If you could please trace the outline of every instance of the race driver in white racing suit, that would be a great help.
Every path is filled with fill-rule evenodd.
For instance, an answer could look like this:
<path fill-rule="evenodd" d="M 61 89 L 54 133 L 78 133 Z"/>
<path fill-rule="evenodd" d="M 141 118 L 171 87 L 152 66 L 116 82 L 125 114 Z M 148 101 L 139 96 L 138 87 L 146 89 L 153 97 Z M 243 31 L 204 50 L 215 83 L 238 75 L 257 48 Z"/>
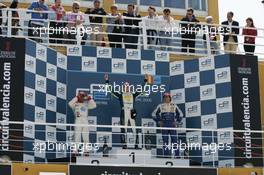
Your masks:
<path fill-rule="evenodd" d="M 183 118 L 183 114 L 179 107 L 175 104 L 171 102 L 171 97 L 169 93 L 164 93 L 163 98 L 163 103 L 159 104 L 155 110 L 153 111 L 152 116 L 155 121 L 158 122 L 159 126 L 165 128 L 176 128 L 176 122 L 181 122 L 182 118 Z M 169 136 L 170 134 L 171 141 L 171 145 L 169 146 L 172 146 L 172 144 L 178 144 L 177 135 L 176 130 L 170 130 L 162 129 L 163 147 L 163 153 L 165 158 L 171 156 L 171 150 L 169 150 L 167 146 L 169 141 Z M 174 149 L 174 156 L 177 157 L 179 156 L 179 149 Z"/>
<path fill-rule="evenodd" d="M 75 130 L 75 140 L 76 144 L 82 143 L 82 140 L 80 139 L 83 139 L 83 143 L 85 144 L 89 143 L 89 138 L 88 119 L 88 110 L 96 108 L 96 104 L 92 97 L 88 95 L 84 92 L 79 92 L 77 96 L 72 99 L 69 103 L 69 105 L 73 111 L 74 112 L 75 120 L 75 125 L 76 123 Z M 86 126 L 77 126 L 79 125 L 88 125 Z M 88 150 L 83 150 L 86 151 Z"/>
<path fill-rule="evenodd" d="M 128 126 L 129 122 L 132 127 L 135 145 L 135 149 L 139 148 L 138 147 L 137 142 L 138 144 L 138 138 L 136 130 L 137 129 L 132 126 L 136 126 L 136 116 L 137 114 L 134 106 L 135 100 L 138 96 L 143 95 L 144 95 L 144 92 L 131 92 L 130 89 L 129 83 L 127 82 L 124 83 L 124 92 L 115 92 L 112 88 L 110 91 L 109 86 L 109 78 L 107 74 L 106 74 L 104 78 L 105 78 L 105 82 L 108 89 L 114 97 L 118 98 L 121 107 L 120 120 L 120 125 L 123 126 Z M 123 128 L 121 128 L 121 142 L 123 149 L 127 149 L 126 138 L 127 129 Z M 145 75 L 144 83 L 146 84 L 148 75 Z"/>

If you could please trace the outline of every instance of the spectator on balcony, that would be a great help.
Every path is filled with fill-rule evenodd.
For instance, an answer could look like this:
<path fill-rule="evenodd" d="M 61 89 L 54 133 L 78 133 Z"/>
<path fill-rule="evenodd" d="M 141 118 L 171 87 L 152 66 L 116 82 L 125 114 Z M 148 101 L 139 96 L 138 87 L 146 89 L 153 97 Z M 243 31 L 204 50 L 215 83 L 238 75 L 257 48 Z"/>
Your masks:
<path fill-rule="evenodd" d="M 196 24 L 199 23 L 199 20 L 197 20 L 194 14 L 194 10 L 192 9 L 188 9 L 186 15 L 181 21 L 185 23 L 181 23 L 182 48 L 182 52 L 187 52 L 189 48 L 189 53 L 195 53 L 195 43 L 196 35 L 200 28 L 200 25 Z"/>
<path fill-rule="evenodd" d="M 68 23 L 66 26 L 67 30 L 68 29 L 66 33 L 64 31 L 64 38 L 69 39 L 71 40 L 69 41 L 64 42 L 67 44 L 76 44 L 76 41 L 72 41 L 75 40 L 82 40 L 80 44 L 84 45 L 87 38 L 87 36 L 86 32 L 82 30 L 83 26 L 83 24 L 85 21 L 84 15 L 81 11 L 80 13 L 80 4 L 78 1 L 74 1 L 72 6 L 72 10 L 73 11 L 66 13 L 65 20 L 69 22 Z"/>
<path fill-rule="evenodd" d="M 232 12 L 228 12 L 227 15 L 227 21 L 222 22 L 223 27 L 224 31 L 224 36 L 223 40 L 224 44 L 224 48 L 225 52 L 230 53 L 235 53 L 237 51 L 238 45 L 238 39 L 237 35 L 239 34 L 239 24 L 238 22 L 233 20 L 234 13 Z"/>
<path fill-rule="evenodd" d="M 135 5 L 131 4 L 130 3 L 127 7 L 127 12 L 122 14 L 124 15 L 123 16 L 130 18 L 130 20 L 126 18 L 125 17 L 124 22 L 126 26 L 124 30 L 124 34 L 126 34 L 124 37 L 125 48 L 133 49 L 137 49 L 138 42 L 139 28 L 139 24 L 141 16 L 138 13 L 136 9 L 135 11 Z M 127 34 L 131 34 L 130 36 L 128 35 Z M 140 19 L 137 19 L 134 18 L 139 18 Z M 132 18 L 133 18 L 135 19 L 131 19 Z"/>
<path fill-rule="evenodd" d="M 58 40 L 56 39 L 61 39 L 63 38 L 63 34 L 64 22 L 62 22 L 63 19 L 66 13 L 63 6 L 62 7 L 61 0 L 55 0 L 55 2 L 52 6 L 51 4 L 50 10 L 54 13 L 50 13 L 49 15 L 50 21 L 51 19 L 50 26 L 50 33 L 49 37 L 50 39 L 50 43 L 57 43 L 61 44 L 62 42 L 62 40 Z"/>
<path fill-rule="evenodd" d="M 9 8 L 12 9 L 11 14 L 12 17 L 11 24 L 12 27 L 11 32 L 12 35 L 17 35 L 18 30 L 20 29 L 19 20 L 19 15 L 17 11 L 13 11 L 16 10 L 17 10 L 18 4 L 18 0 L 13 0 L 12 3 L 11 3 Z M 7 15 L 8 17 L 8 14 Z"/>
<path fill-rule="evenodd" d="M 90 23 L 94 23 L 90 26 L 94 29 L 92 30 L 97 32 L 99 33 L 94 33 L 91 35 L 92 45 L 95 46 L 101 46 L 105 43 L 102 43 L 104 36 L 101 32 L 103 32 L 103 28 L 102 24 L 103 22 L 103 18 L 101 17 L 90 16 L 89 19 L 90 19 Z M 107 14 L 103 8 L 101 8 L 101 4 L 100 0 L 94 0 L 94 8 L 88 8 L 85 13 L 85 14 L 96 15 L 107 15 Z"/>
<path fill-rule="evenodd" d="M 247 23 L 244 29 L 243 30 L 243 35 L 245 35 L 244 40 L 244 49 L 246 53 L 246 55 L 254 55 L 255 49 L 255 43 L 256 37 L 258 34 L 257 30 L 254 24 L 254 22 L 252 18 L 248 18 L 247 17 L 246 22 Z"/>
<path fill-rule="evenodd" d="M 122 29 L 123 29 L 121 25 L 125 22 L 124 21 L 121 14 L 117 12 L 118 7 L 116 6 L 118 5 L 112 5 L 111 8 L 111 12 L 112 13 L 108 14 L 109 18 L 107 18 L 107 24 L 111 24 L 107 26 L 108 39 L 110 43 L 110 47 L 117 48 L 121 48 L 122 46 L 122 35 L 117 35 L 121 33 L 122 33 Z M 111 26 L 114 25 L 116 26 Z"/>
<path fill-rule="evenodd" d="M 154 46 L 158 44 L 158 40 L 157 35 L 158 35 L 157 30 L 157 26 L 159 21 L 158 20 L 158 14 L 157 16 L 155 7 L 151 6 L 148 9 L 148 16 L 146 16 L 144 17 L 146 24 L 147 39 L 147 44 L 152 46 L 149 46 L 149 49 L 152 49 L 156 47 Z"/>
<path fill-rule="evenodd" d="M 161 50 L 171 50 L 170 45 L 171 47 L 172 37 L 173 31 L 172 30 L 174 18 L 172 16 L 171 18 L 171 13 L 170 9 L 164 9 L 163 12 L 163 16 L 160 16 L 158 19 L 159 25 L 159 41 L 161 46 Z M 164 47 L 167 46 L 169 47 Z"/>
<path fill-rule="evenodd" d="M 2 3 L 0 3 L 0 36 L 2 33 L 2 27 L 1 26 L 3 21 L 2 17 L 3 19 L 2 14 L 2 9 L 6 8 L 6 5 Z"/>
<path fill-rule="evenodd" d="M 217 35 L 218 31 L 217 30 L 217 26 L 213 24 L 213 17 L 211 16 L 207 16 L 205 19 L 205 20 L 207 24 L 205 27 L 207 27 L 208 31 L 205 31 L 205 32 L 204 36 L 203 34 L 204 46 L 206 50 L 206 54 L 207 52 L 207 39 L 206 35 L 209 35 L 210 49 L 211 47 L 212 54 L 219 54 L 219 46 L 217 40 Z"/>
<path fill-rule="evenodd" d="M 42 42 L 41 35 L 40 37 L 41 32 L 41 28 L 45 27 L 44 26 L 44 21 L 47 19 L 48 15 L 48 7 L 49 6 L 45 5 L 45 0 L 40 0 L 36 2 L 33 2 L 28 9 L 29 10 L 33 10 L 38 12 L 30 12 L 31 14 L 31 19 L 29 22 L 29 26 L 28 24 L 29 29 L 28 30 L 28 34 L 29 38 L 38 42 Z"/>

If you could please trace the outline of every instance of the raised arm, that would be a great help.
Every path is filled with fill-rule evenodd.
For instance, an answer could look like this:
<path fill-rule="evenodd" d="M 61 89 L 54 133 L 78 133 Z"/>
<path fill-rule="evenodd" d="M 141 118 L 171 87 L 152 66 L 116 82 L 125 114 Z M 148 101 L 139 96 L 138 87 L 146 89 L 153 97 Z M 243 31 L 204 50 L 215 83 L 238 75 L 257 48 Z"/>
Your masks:
<path fill-rule="evenodd" d="M 137 98 L 139 96 L 145 95 L 145 92 L 143 91 L 144 92 L 136 92 L 133 94 L 134 98 Z M 145 73 L 144 84 L 142 85 L 144 91 L 144 88 L 145 90 L 145 87 L 147 84 L 148 75 L 146 74 Z"/>
<path fill-rule="evenodd" d="M 73 109 L 74 109 L 76 104 L 78 100 L 78 99 L 79 98 L 75 97 L 67 104 Z"/>
<path fill-rule="evenodd" d="M 96 104 L 95 101 L 90 97 L 92 96 L 88 96 L 88 109 L 95 109 L 96 108 Z"/>
<path fill-rule="evenodd" d="M 104 76 L 105 82 L 106 90 L 111 93 L 114 97 L 119 98 L 123 97 L 122 96 L 122 94 L 114 91 L 112 87 L 112 89 L 109 88 L 109 83 L 110 83 L 108 74 L 104 74 L 106 75 Z"/>

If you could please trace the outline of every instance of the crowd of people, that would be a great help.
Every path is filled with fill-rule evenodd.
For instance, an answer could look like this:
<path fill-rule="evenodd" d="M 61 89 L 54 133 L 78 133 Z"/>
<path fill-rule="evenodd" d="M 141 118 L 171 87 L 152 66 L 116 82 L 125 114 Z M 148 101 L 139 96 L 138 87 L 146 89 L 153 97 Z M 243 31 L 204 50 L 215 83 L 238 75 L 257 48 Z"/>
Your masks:
<path fill-rule="evenodd" d="M 158 15 L 155 7 L 151 6 L 148 9 L 148 15 L 142 18 L 135 5 L 131 4 L 127 5 L 127 11 L 122 14 L 118 12 L 118 6 L 114 4 L 111 6 L 109 15 L 101 6 L 100 0 L 94 0 L 92 8 L 87 8 L 84 14 L 80 9 L 80 2 L 74 1 L 72 5 L 72 11 L 66 13 L 61 0 L 55 0 L 53 4 L 49 7 L 45 4 L 45 0 L 39 0 L 30 4 L 29 8 L 31 15 L 31 19 L 28 25 L 28 37 L 42 43 L 41 35 L 41 31 L 45 24 L 45 20 L 49 19 L 49 28 L 55 29 L 55 32 L 49 32 L 50 43 L 61 43 L 76 44 L 77 32 L 66 32 L 58 29 L 63 28 L 73 29 L 71 28 L 82 28 L 87 25 L 91 28 L 90 33 L 84 32 L 81 38 L 81 45 L 89 44 L 96 46 L 106 46 L 105 41 L 108 39 L 110 47 L 121 48 L 123 44 L 125 48 L 137 49 L 139 46 L 139 36 L 141 31 L 140 22 L 145 19 L 145 23 L 147 38 L 147 42 L 150 49 L 159 48 L 162 50 L 172 50 L 174 37 L 173 26 L 177 21 L 171 16 L 171 10 L 167 8 L 163 10 L 163 15 Z M 234 13 L 228 12 L 227 17 L 227 21 L 222 22 L 223 33 L 219 31 L 218 25 L 214 24 L 213 17 L 209 16 L 205 18 L 207 28 L 209 33 L 210 46 L 213 54 L 218 54 L 220 46 L 219 43 L 219 34 L 223 35 L 223 40 L 224 50 L 227 52 L 236 53 L 238 46 L 238 35 L 240 34 L 239 23 L 233 19 Z M 188 9 L 185 16 L 178 22 L 181 30 L 180 34 L 181 40 L 181 52 L 195 53 L 197 49 L 196 46 L 196 38 L 198 31 L 205 31 L 204 24 L 199 21 L 196 17 L 193 9 Z M 257 30 L 251 17 L 246 20 L 246 25 L 242 32 L 244 36 L 244 49 L 247 54 L 254 55 L 255 47 L 255 42 L 257 35 Z M 19 27 L 18 12 L 13 11 L 11 16 L 17 18 L 12 21 L 12 26 L 17 26 L 12 29 L 12 36 L 17 34 Z M 18 0 L 14 0 L 9 8 L 17 8 Z M 203 37 L 204 43 L 204 47 L 208 48 L 207 37 L 204 33 Z M 2 10 L 0 10 L 0 25 L 4 26 L 2 19 Z M 0 7 L 2 9 L 7 7 L 1 2 Z M 106 18 L 106 28 L 104 27 L 104 18 Z M 89 18 L 85 18 L 85 14 L 89 14 Z M 108 33 L 107 38 L 104 31 Z M 0 27 L 0 34 L 2 32 Z"/>

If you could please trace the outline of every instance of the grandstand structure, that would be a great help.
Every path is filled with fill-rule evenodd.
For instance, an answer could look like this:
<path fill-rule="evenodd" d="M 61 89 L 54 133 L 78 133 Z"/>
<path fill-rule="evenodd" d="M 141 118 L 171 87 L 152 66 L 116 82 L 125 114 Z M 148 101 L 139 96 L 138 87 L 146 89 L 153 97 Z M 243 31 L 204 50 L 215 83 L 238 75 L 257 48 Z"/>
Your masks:
<path fill-rule="evenodd" d="M 32 19 L 31 13 L 45 13 L 49 18 L 41 20 L 44 29 L 49 27 L 51 22 L 57 22 L 49 17 L 52 11 L 38 12 L 27 9 L 32 0 L 20 1 L 18 9 L 2 8 L 2 34 L 0 34 L 0 63 L 1 67 L 0 78 L 0 114 L 0 174 L 9 175 L 45 175 L 122 174 L 182 174 L 187 175 L 195 173 L 201 175 L 211 174 L 228 175 L 238 174 L 244 175 L 263 174 L 263 161 L 264 96 L 263 92 L 264 84 L 264 52 L 251 55 L 239 49 L 235 52 L 224 50 L 221 33 L 217 37 L 218 50 L 212 50 L 208 25 L 205 21 L 205 16 L 212 16 L 216 27 L 228 27 L 219 24 L 218 0 L 152 0 L 102 0 L 102 6 L 109 14 L 111 5 L 117 4 L 120 12 L 125 12 L 128 4 L 136 4 L 142 17 L 147 15 L 148 6 L 153 5 L 161 16 L 164 8 L 171 8 L 173 19 L 172 28 L 177 31 L 181 24 L 196 25 L 198 24 L 180 21 L 188 8 L 193 8 L 199 23 L 199 31 L 195 40 L 194 54 L 187 48 L 187 52 L 182 52 L 182 38 L 179 32 L 175 32 L 170 36 L 152 36 L 158 40 L 167 38 L 172 45 L 149 44 L 147 32 L 148 20 L 143 18 L 122 17 L 126 20 L 139 21 L 139 34 L 133 35 L 125 33 L 117 34 L 121 37 L 138 36 L 138 43 L 120 43 L 122 48 L 111 48 L 106 29 L 109 26 L 128 27 L 124 24 L 108 24 L 107 20 L 110 16 L 84 14 L 84 28 L 94 25 L 89 19 L 93 17 L 103 17 L 103 23 L 98 25 L 104 29 L 98 33 L 104 37 L 101 41 L 91 39 L 91 33 L 84 39 L 76 34 L 76 38 L 52 38 L 46 31 L 39 36 L 29 36 L 29 29 L 35 29 L 28 25 Z M 183 119 L 173 128 L 162 127 L 153 119 L 152 112 L 162 101 L 164 92 L 147 92 L 135 99 L 135 108 L 138 114 L 133 127 L 131 123 L 126 126 L 120 125 L 120 103 L 112 94 L 100 90 L 106 84 L 105 77 L 106 73 L 110 78 L 110 83 L 122 84 L 127 81 L 132 85 L 142 85 L 145 77 L 145 85 L 160 87 L 164 86 L 173 101 L 183 113 Z M 75 124 L 76 116 L 68 103 L 81 92 L 89 94 L 95 100 L 96 108 L 89 110 L 88 124 Z M 174 146 L 164 144 L 164 130 L 169 133 L 176 130 L 178 143 L 184 145 L 177 156 L 173 150 Z M 83 145 L 79 145 L 77 151 L 72 147 L 76 142 L 76 127 L 86 128 L 81 132 L 89 137 L 88 152 Z M 80 1 L 82 13 L 93 6 L 92 0 Z M 264 48 L 258 41 L 263 39 L 263 28 L 257 28 L 258 32 L 256 47 Z M 72 0 L 66 0 L 62 3 L 66 11 L 71 11 Z M 238 47 L 243 48 L 243 34 L 238 34 Z M 19 19 L 19 26 L 11 25 L 14 19 Z M 121 139 L 124 134 L 127 145 L 125 149 Z M 164 146 L 170 150 L 170 155 L 164 155 Z M 136 45 L 136 48 L 126 48 L 126 44 Z M 13 17 L 11 12 L 17 12 L 20 17 Z M 50 42 L 51 38 L 61 42 Z M 13 35 L 13 29 L 20 29 Z M 8 6 L 11 1 L 3 1 Z M 71 23 L 63 18 L 63 23 Z M 245 27 L 237 26 L 241 31 Z M 173 136 L 169 140 L 172 145 Z M 160 19 L 156 24 L 163 23 Z"/>

